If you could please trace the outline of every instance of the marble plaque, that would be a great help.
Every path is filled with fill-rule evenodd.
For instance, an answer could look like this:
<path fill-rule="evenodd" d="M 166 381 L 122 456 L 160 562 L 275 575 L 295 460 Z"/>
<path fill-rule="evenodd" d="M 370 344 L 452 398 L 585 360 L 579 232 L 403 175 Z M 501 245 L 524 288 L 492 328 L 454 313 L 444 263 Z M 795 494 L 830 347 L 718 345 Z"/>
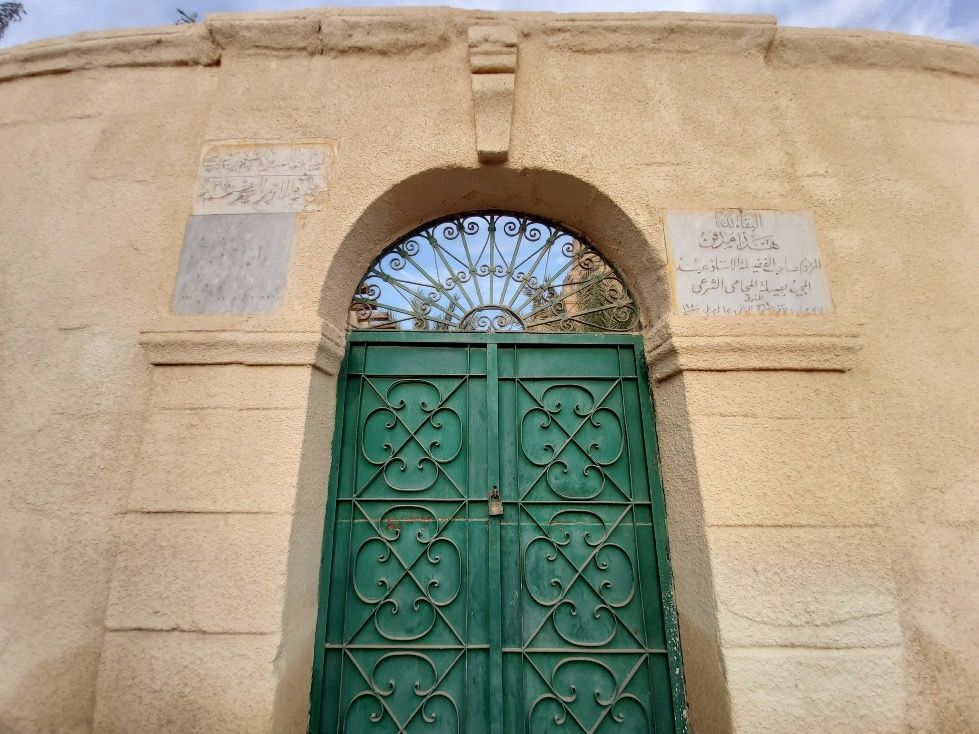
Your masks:
<path fill-rule="evenodd" d="M 274 312 L 280 305 L 285 293 L 296 215 L 288 213 L 265 214 L 231 214 L 189 217 L 172 302 L 173 312 L 179 314 L 260 314 Z"/>
<path fill-rule="evenodd" d="M 681 314 L 726 315 L 752 314 L 820 314 L 832 311 L 826 274 L 816 239 L 812 214 L 807 211 L 790 212 L 767 210 L 725 209 L 709 212 L 668 212 L 665 220 L 668 260 L 676 311 Z"/>
<path fill-rule="evenodd" d="M 335 154 L 335 143 L 320 139 L 293 143 L 254 143 L 236 142 L 212 144 L 203 150 L 194 202 L 193 214 L 293 213 L 318 210 L 322 202 L 329 166 Z"/>

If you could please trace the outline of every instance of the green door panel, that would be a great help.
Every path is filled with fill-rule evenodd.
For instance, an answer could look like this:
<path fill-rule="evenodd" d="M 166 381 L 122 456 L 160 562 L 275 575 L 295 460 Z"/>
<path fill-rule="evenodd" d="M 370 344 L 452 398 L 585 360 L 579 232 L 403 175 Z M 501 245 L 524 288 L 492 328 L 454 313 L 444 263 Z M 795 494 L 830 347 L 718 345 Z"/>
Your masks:
<path fill-rule="evenodd" d="M 639 338 L 616 336 L 413 335 L 370 332 L 353 335 L 341 382 L 324 550 L 310 726 L 312 732 L 685 732 L 682 680 L 647 382 Z M 497 488 L 505 507 L 501 517 L 488 514 L 488 495 Z"/>

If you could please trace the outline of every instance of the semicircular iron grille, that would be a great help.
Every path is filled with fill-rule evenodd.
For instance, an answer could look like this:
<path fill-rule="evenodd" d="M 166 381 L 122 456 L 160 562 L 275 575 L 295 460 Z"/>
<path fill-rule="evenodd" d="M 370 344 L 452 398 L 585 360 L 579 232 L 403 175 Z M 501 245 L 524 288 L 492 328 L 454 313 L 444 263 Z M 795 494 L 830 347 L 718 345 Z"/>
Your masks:
<path fill-rule="evenodd" d="M 400 239 L 373 262 L 357 290 L 350 307 L 349 324 L 352 329 L 382 329 L 424 331 L 505 332 L 631 332 L 640 330 L 639 311 L 621 276 L 587 241 L 555 224 L 528 215 L 500 212 L 482 212 L 456 215 L 433 222 Z"/>

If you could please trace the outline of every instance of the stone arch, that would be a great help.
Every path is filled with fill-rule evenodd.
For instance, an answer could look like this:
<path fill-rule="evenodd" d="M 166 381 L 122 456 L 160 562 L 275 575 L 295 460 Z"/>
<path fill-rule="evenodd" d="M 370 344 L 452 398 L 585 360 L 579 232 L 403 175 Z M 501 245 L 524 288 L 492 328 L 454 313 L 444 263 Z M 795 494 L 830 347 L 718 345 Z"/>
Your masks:
<path fill-rule="evenodd" d="M 272 724 L 276 731 L 305 731 L 308 712 L 326 498 L 331 462 L 330 438 L 334 427 L 337 376 L 352 295 L 372 262 L 388 247 L 410 231 L 450 214 L 481 210 L 508 210 L 547 219 L 586 237 L 620 272 L 637 303 L 646 334 L 670 309 L 669 286 L 663 248 L 655 241 L 662 223 L 647 210 L 628 212 L 599 187 L 569 174 L 546 169 L 474 168 L 449 167 L 424 170 L 393 184 L 363 208 L 339 240 L 325 271 L 318 309 L 330 355 L 319 361 L 311 382 L 286 580 L 282 644 L 275 663 L 278 676 Z M 676 607 L 680 616 L 680 632 L 691 724 L 697 730 L 723 732 L 731 730 L 730 708 L 720 651 L 712 573 L 682 376 L 659 383 L 653 393 L 665 494 Z"/>
<path fill-rule="evenodd" d="M 544 169 L 470 168 L 440 168 L 420 172 L 394 185 L 367 206 L 343 237 L 328 267 L 320 299 L 319 314 L 327 323 L 344 330 L 349 304 L 354 290 L 373 260 L 399 237 L 428 222 L 453 213 L 485 209 L 509 210 L 548 219 L 582 235 L 602 253 L 622 274 L 639 306 L 642 323 L 651 327 L 668 308 L 669 298 L 663 256 L 645 231 L 608 195 L 592 184 L 568 174 Z"/>

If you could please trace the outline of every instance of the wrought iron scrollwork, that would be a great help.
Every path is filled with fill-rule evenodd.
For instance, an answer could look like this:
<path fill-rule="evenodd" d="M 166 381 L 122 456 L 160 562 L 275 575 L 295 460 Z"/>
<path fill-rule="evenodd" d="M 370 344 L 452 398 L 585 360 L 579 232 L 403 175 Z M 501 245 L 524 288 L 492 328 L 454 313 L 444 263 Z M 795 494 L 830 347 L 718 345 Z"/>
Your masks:
<path fill-rule="evenodd" d="M 413 651 L 399 651 L 384 654 L 368 670 L 356 660 L 352 661 L 367 688 L 353 697 L 347 706 L 344 718 L 345 728 L 358 728 L 366 724 L 374 725 L 381 724 L 389 731 L 403 732 L 419 728 L 429 731 L 460 732 L 462 719 L 455 696 L 439 688 L 463 655 L 459 652 L 451 658 L 444 671 L 430 657 Z"/>
<path fill-rule="evenodd" d="M 467 599 L 464 581 L 469 554 L 467 496 L 464 483 L 466 460 L 465 431 L 468 382 L 466 378 L 392 378 L 363 376 L 361 383 L 355 481 L 341 487 L 337 504 L 346 520 L 349 584 L 345 593 L 345 623 L 337 635 L 343 662 L 341 675 L 350 687 L 338 716 L 339 728 L 345 731 L 409 732 L 422 731 L 461 733 L 468 648 Z"/>
<path fill-rule="evenodd" d="M 521 214 L 498 212 L 459 214 L 434 222 L 402 238 L 375 260 L 356 291 L 350 307 L 349 326 L 354 329 L 386 329 L 449 332 L 634 332 L 640 328 L 638 309 L 623 280 L 606 259 L 583 238 L 547 221 Z"/>
<path fill-rule="evenodd" d="M 621 472 L 627 450 L 622 380 L 549 381 L 518 379 L 516 385 L 518 445 L 525 470 L 519 490 L 521 536 L 520 559 L 522 594 L 521 657 L 526 670 L 525 732 L 561 731 L 590 734 L 605 732 L 649 732 L 651 724 L 648 667 L 652 650 L 644 627 L 639 575 L 633 561 L 638 552 L 636 507 L 642 504 L 633 491 L 629 475 Z"/>
<path fill-rule="evenodd" d="M 649 718 L 643 700 L 628 689 L 643 663 L 642 657 L 631 660 L 627 669 L 618 671 L 600 659 L 584 656 L 568 656 L 560 659 L 550 671 L 544 660 L 530 660 L 530 665 L 547 689 L 532 701 L 527 709 L 527 731 L 565 731 L 589 734 L 605 731 L 645 733 L 649 731 Z"/>
<path fill-rule="evenodd" d="M 605 404 L 608 397 L 617 386 L 614 382 L 597 401 L 590 391 L 578 385 L 555 385 L 547 388 L 539 399 L 521 383 L 521 387 L 536 404 L 524 413 L 521 423 L 521 447 L 526 458 L 539 468 L 550 490 L 562 500 L 579 500 L 594 499 L 602 494 L 607 482 L 606 468 L 618 460 L 624 448 L 624 433 L 620 418 L 614 409 Z"/>
<path fill-rule="evenodd" d="M 574 365 L 578 376 L 543 374 L 533 345 L 494 349 L 495 371 L 482 345 L 466 346 L 467 359 L 438 365 L 447 374 L 414 373 L 410 361 L 388 352 L 360 361 L 364 372 L 351 371 L 343 430 L 346 437 L 335 494 L 330 625 L 325 632 L 325 662 L 332 699 L 323 706 L 331 731 L 400 733 L 478 731 L 489 715 L 504 715 L 505 732 L 591 734 L 669 731 L 669 664 L 659 621 L 657 568 L 648 561 L 655 540 L 651 525 L 653 517 L 635 402 L 640 379 L 622 358 L 621 346 L 609 351 L 604 345 L 632 340 L 601 339 L 602 346 Z M 461 321 L 488 319 L 482 328 L 501 329 L 512 315 L 490 307 L 464 312 Z M 486 408 L 496 405 L 499 433 L 487 431 Z M 452 237 L 472 236 L 473 227 L 460 220 Z M 481 273 L 478 267 L 451 277 L 470 283 Z M 489 478 L 486 465 L 499 459 L 504 471 Z M 372 336 L 361 341 L 383 345 L 389 339 Z"/>
<path fill-rule="evenodd" d="M 382 473 L 388 487 L 397 492 L 423 492 L 431 487 L 442 473 L 441 467 L 457 458 L 462 448 L 462 419 L 457 410 L 447 406 L 438 388 L 426 380 L 398 380 L 382 395 L 369 379 L 365 383 L 383 399 L 383 403 L 369 412 L 363 421 L 361 431 L 363 436 L 373 432 L 386 437 L 380 447 L 362 437 L 361 448 L 365 459 Z M 454 485 L 456 492 L 464 497 L 462 489 Z"/>

